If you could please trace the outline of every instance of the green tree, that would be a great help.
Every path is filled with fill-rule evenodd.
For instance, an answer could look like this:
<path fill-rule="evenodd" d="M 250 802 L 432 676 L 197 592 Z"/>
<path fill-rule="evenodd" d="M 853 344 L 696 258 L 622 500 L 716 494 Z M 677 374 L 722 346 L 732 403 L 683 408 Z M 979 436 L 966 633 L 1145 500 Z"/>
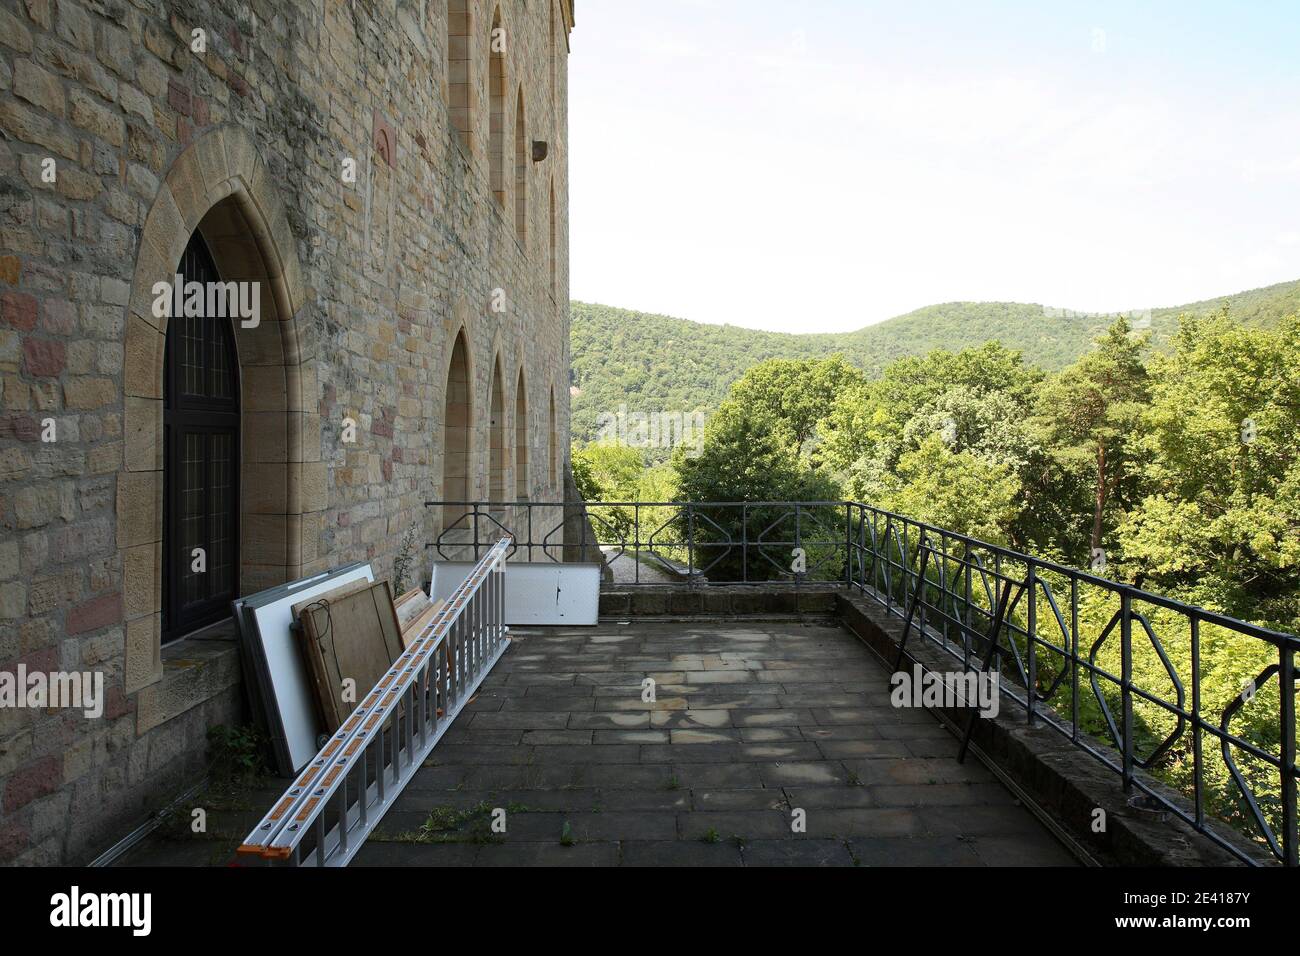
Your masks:
<path fill-rule="evenodd" d="M 732 387 L 728 397 L 730 401 L 766 418 L 778 440 L 800 454 L 810 455 L 820 425 L 825 419 L 837 396 L 847 389 L 866 383 L 862 373 L 848 364 L 839 354 L 825 359 L 787 360 L 771 359 L 752 367 Z"/>
<path fill-rule="evenodd" d="M 1094 553 L 1101 548 L 1107 512 L 1117 494 L 1129 492 L 1140 470 L 1134 464 L 1134 440 L 1149 398 L 1148 375 L 1140 357 L 1149 337 L 1134 335 L 1126 318 L 1120 317 L 1098 341 L 1097 348 L 1047 382 L 1039 393 L 1036 423 L 1059 465 L 1068 471 L 1086 463 L 1091 469 L 1093 484 L 1092 519 L 1089 544 Z"/>
<path fill-rule="evenodd" d="M 1290 319 L 1274 332 L 1236 326 L 1225 313 L 1206 319 L 1188 318 L 1175 338 L 1175 352 L 1152 362 L 1152 401 L 1143 418 L 1141 450 L 1147 460 L 1146 475 L 1152 489 L 1120 528 L 1124 559 L 1164 588 L 1239 616 L 1293 629 L 1300 623 L 1300 474 L 1300 319 Z"/>
<path fill-rule="evenodd" d="M 882 477 L 877 487 L 877 499 L 885 509 L 920 521 L 996 544 L 1008 544 L 1008 531 L 1018 512 L 1021 484 L 1010 465 L 991 462 L 969 451 L 955 451 L 937 434 L 930 434 L 915 449 L 902 454 L 896 469 Z"/>
<path fill-rule="evenodd" d="M 789 561 L 789 543 L 796 539 L 790 509 L 783 507 L 719 507 L 709 502 L 786 502 L 838 500 L 841 491 L 834 481 L 802 459 L 786 441 L 784 426 L 767 410 L 727 400 L 706 426 L 702 453 L 693 459 L 679 452 L 673 456 L 681 499 L 696 506 L 681 515 L 679 529 L 683 535 L 689 532 L 696 542 L 696 566 L 706 568 L 712 580 L 762 580 L 781 576 L 779 569 Z M 837 508 L 813 509 L 807 516 L 808 527 L 833 521 L 842 536 L 842 519 Z M 782 544 L 742 549 L 740 542 L 747 536 L 753 542 L 763 531 L 769 531 L 768 540 Z M 809 555 L 809 567 L 823 567 L 831 562 L 827 555 Z M 842 566 L 833 566 L 830 575 L 838 578 Z"/>
<path fill-rule="evenodd" d="M 669 464 L 649 465 L 641 449 L 609 443 L 594 443 L 581 447 L 574 447 L 572 454 L 573 472 L 576 484 L 588 506 L 594 532 L 601 544 L 621 544 L 630 542 L 631 536 L 639 531 L 644 536 L 668 518 L 671 509 L 612 505 L 607 503 L 667 502 L 674 500 L 677 494 L 675 472 Z"/>
<path fill-rule="evenodd" d="M 888 365 L 878 380 L 845 389 L 836 396 L 835 404 L 826 417 L 823 456 L 834 467 L 847 471 L 868 456 L 883 460 L 884 468 L 893 468 L 899 456 L 931 432 L 926 425 L 914 426 L 911 441 L 904 442 L 904 432 L 918 414 L 939 421 L 958 409 L 958 419 L 968 418 L 966 433 L 971 436 L 972 419 L 1020 418 L 1028 408 L 1043 373 L 1025 366 L 1020 354 L 992 341 L 957 352 L 935 350 L 923 357 L 906 357 Z M 1001 396 L 1002 407 L 981 412 L 963 410 L 994 395 Z M 993 423 L 980 426 L 981 439 Z"/>
<path fill-rule="evenodd" d="M 571 450 L 575 482 L 586 501 L 635 501 L 637 485 L 646 467 L 645 459 L 639 449 L 611 443 L 594 443 Z"/>

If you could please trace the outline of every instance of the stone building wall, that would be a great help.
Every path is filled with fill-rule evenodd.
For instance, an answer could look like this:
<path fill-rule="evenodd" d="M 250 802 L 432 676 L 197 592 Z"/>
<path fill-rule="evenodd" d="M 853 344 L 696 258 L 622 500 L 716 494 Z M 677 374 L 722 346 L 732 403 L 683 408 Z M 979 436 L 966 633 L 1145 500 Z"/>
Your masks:
<path fill-rule="evenodd" d="M 99 671 L 106 676 L 105 714 L 0 706 L 0 864 L 85 862 L 202 770 L 207 728 L 242 720 L 239 664 L 227 631 L 161 645 L 163 348 L 168 322 L 153 310 L 155 282 L 169 281 L 193 232 L 204 235 L 223 279 L 258 282 L 262 321 L 254 328 L 235 327 L 241 402 L 240 594 L 353 560 L 368 560 L 388 578 L 405 531 L 416 524 L 420 543 L 439 533 L 443 510 L 423 507 L 443 494 L 446 385 L 454 342 L 464 335 L 470 385 L 468 493 L 488 498 L 491 376 L 502 369 L 504 487 L 540 500 L 560 497 L 568 461 L 567 57 L 573 20 L 571 0 L 0 0 L 0 643 L 0 671 Z M 495 112 L 504 154 L 494 195 L 491 156 Z M 528 481 L 517 482 L 515 443 L 526 434 Z M 494 24 L 504 81 L 490 82 Z M 522 369 L 527 422 L 518 428 L 516 386 Z M 521 94 L 524 134 L 515 137 Z"/>

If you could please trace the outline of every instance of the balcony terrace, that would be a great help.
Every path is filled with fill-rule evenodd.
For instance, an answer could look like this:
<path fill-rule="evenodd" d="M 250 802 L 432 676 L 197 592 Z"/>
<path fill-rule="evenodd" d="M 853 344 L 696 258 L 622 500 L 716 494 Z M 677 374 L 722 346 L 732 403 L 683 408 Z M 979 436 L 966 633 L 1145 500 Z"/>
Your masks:
<path fill-rule="evenodd" d="M 601 545 L 615 568 L 601 592 L 601 622 L 594 628 L 511 628 L 511 643 L 355 856 L 355 864 L 846 865 L 1296 864 L 1295 638 L 850 502 L 699 504 L 522 504 L 470 504 L 429 547 L 439 559 L 474 557 L 505 533 L 513 538 L 513 560 L 581 560 Z M 216 815 L 207 840 L 152 840 L 127 857 L 127 862 L 221 862 L 282 789 L 272 783 Z M 978 718 L 960 701 L 911 702 L 891 694 L 891 675 L 900 672 L 997 678 L 999 713 Z M 1247 693 L 1224 700 L 1203 647 L 1224 648 L 1225 635 L 1240 639 L 1266 664 Z M 554 519 L 536 527 L 535 508 Z"/>

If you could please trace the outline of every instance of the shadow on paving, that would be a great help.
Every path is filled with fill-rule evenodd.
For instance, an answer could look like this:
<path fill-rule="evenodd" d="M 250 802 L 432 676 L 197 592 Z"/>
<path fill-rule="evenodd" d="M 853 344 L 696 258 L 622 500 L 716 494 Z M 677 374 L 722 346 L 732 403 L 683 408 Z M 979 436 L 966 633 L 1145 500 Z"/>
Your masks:
<path fill-rule="evenodd" d="M 513 645 L 353 861 L 353 865 L 632 865 L 799 865 L 888 866 L 1075 865 L 1075 860 L 979 762 L 956 763 L 957 739 L 925 711 L 890 707 L 887 671 L 867 649 L 837 623 L 638 623 L 580 629 L 515 630 Z M 125 861 L 136 865 L 225 862 L 213 841 L 177 838 L 150 840 Z M 654 701 L 643 700 L 643 681 L 654 680 Z"/>

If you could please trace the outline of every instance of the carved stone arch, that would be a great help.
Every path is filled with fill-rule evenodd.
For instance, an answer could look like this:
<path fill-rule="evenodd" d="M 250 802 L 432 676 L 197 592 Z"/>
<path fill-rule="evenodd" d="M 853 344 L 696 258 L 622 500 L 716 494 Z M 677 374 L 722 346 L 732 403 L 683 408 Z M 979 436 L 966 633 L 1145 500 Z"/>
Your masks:
<path fill-rule="evenodd" d="M 529 151 L 524 86 L 521 81 L 517 88 L 513 127 L 514 145 L 513 151 L 514 161 L 513 179 L 515 236 L 526 256 L 528 249 L 528 181 Z"/>
<path fill-rule="evenodd" d="M 507 427 L 506 408 L 506 367 L 498 341 L 493 346 L 493 357 L 487 377 L 487 400 L 484 404 L 487 433 L 485 445 L 487 452 L 486 485 L 487 500 L 492 510 L 503 511 L 510 492 L 510 431 Z"/>
<path fill-rule="evenodd" d="M 475 394 L 476 361 L 471 310 L 462 298 L 454 303 L 443 352 L 441 416 L 438 420 L 440 433 L 441 469 L 440 498 L 444 501 L 469 501 L 479 497 L 474 483 L 476 438 L 476 409 L 482 404 Z M 450 527 L 465 509 L 449 505 L 443 509 L 443 529 Z"/>
<path fill-rule="evenodd" d="M 154 308 L 159 283 L 173 284 L 182 255 L 195 232 L 203 237 L 223 282 L 249 283 L 259 305 L 256 321 L 232 321 L 239 371 L 241 418 L 239 458 L 239 592 L 249 593 L 314 571 L 327 496 L 316 399 L 316 381 L 300 315 L 310 299 L 296 255 L 296 243 L 272 178 L 250 136 L 238 126 L 226 125 L 204 132 L 173 160 L 153 201 L 141 233 L 127 314 L 124 374 L 124 456 L 117 489 L 118 544 L 123 570 L 126 627 L 125 686 L 129 694 L 161 678 L 160 638 L 164 560 L 163 499 L 169 477 L 164 468 L 164 368 L 168 310 Z"/>
<path fill-rule="evenodd" d="M 554 176 L 549 180 L 548 235 L 549 294 L 553 302 L 558 299 L 557 221 L 556 196 Z"/>
<path fill-rule="evenodd" d="M 514 420 L 514 477 L 515 499 L 519 501 L 531 500 L 533 485 L 531 471 L 531 438 L 532 434 L 530 409 L 534 407 L 528 395 L 528 378 L 522 359 L 517 363 L 516 373 L 513 378 L 514 386 L 513 410 Z"/>

